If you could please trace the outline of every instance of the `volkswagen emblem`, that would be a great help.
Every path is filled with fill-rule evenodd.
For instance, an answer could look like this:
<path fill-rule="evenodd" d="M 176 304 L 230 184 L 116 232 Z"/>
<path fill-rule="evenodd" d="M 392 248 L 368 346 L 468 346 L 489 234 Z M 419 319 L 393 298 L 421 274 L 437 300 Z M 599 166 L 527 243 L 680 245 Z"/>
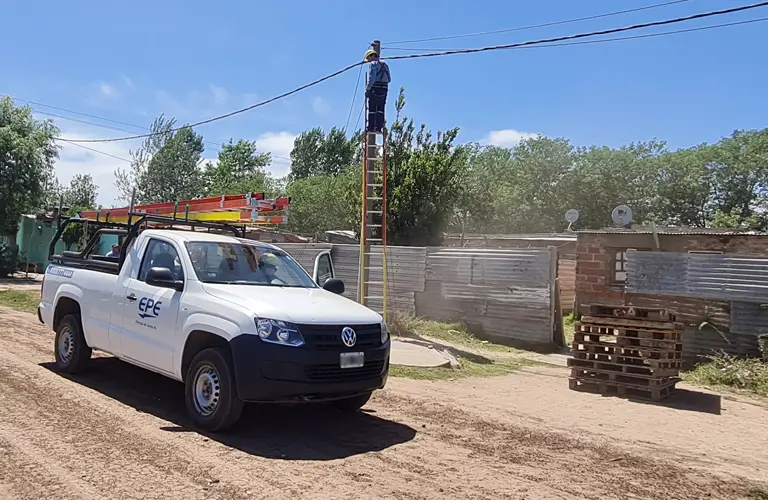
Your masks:
<path fill-rule="evenodd" d="M 344 327 L 341 332 L 341 339 L 345 346 L 349 347 L 353 347 L 356 343 L 356 332 L 352 328 L 348 327 Z"/>

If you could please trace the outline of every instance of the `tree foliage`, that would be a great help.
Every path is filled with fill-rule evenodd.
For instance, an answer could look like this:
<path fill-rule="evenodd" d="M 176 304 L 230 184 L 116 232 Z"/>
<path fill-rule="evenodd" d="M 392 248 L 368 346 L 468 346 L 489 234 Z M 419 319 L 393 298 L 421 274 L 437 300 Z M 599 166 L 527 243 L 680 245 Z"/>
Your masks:
<path fill-rule="evenodd" d="M 58 156 L 58 147 L 54 140 L 59 131 L 50 120 L 38 121 L 32 115 L 32 111 L 28 106 L 16 107 L 8 96 L 0 99 L 0 235 L 15 235 L 21 215 L 38 208 L 45 199 L 46 189 L 53 175 L 54 162 Z"/>
<path fill-rule="evenodd" d="M 206 194 L 210 196 L 238 193 L 253 192 L 274 192 L 276 188 L 274 181 L 265 169 L 271 162 L 271 154 L 258 152 L 255 142 L 241 139 L 235 143 L 231 140 L 222 146 L 218 154 L 218 161 L 215 165 L 211 164 L 207 165 L 204 176 L 206 187 Z"/>
<path fill-rule="evenodd" d="M 292 164 L 291 171 L 289 175 L 289 180 L 299 180 L 318 175 L 337 175 L 352 165 L 362 161 L 361 140 L 362 136 L 359 132 L 354 134 L 351 138 L 347 138 L 344 130 L 333 126 L 327 135 L 317 126 L 300 134 L 294 141 L 294 146 L 290 155 Z"/>
<path fill-rule="evenodd" d="M 68 188 L 64 190 L 64 202 L 65 206 L 70 207 L 76 210 L 87 210 L 96 208 L 96 202 L 98 195 L 98 187 L 90 174 L 75 174 L 71 180 Z"/>
<path fill-rule="evenodd" d="M 128 170 L 118 169 L 115 173 L 116 179 L 115 184 L 119 191 L 122 200 L 129 201 L 135 188 L 137 203 L 151 203 L 172 201 L 200 197 L 204 190 L 203 171 L 201 167 L 201 156 L 204 150 L 203 137 L 187 126 L 174 130 L 176 119 L 167 119 L 162 115 L 155 120 L 150 128 L 152 135 L 146 138 L 138 150 L 131 152 L 132 162 Z"/>

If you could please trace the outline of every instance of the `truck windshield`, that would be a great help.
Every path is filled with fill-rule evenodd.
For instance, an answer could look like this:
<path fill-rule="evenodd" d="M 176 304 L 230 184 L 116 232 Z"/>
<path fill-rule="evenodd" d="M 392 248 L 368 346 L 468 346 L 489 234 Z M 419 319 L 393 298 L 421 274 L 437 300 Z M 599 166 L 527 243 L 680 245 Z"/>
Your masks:
<path fill-rule="evenodd" d="M 275 249 L 254 245 L 220 242 L 186 242 L 186 247 L 192 261 L 194 270 L 199 280 L 206 283 L 233 284 L 313 288 L 317 287 L 311 277 L 293 260 L 285 252 Z"/>

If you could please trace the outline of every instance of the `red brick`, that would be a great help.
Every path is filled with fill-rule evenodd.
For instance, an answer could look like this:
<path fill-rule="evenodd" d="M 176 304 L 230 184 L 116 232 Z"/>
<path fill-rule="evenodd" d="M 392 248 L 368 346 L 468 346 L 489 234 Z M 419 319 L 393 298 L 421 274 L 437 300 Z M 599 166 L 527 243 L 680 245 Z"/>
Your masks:
<path fill-rule="evenodd" d="M 606 266 L 604 262 L 600 261 L 586 261 L 584 262 L 579 262 L 578 267 L 579 271 L 590 270 L 604 270 Z"/>

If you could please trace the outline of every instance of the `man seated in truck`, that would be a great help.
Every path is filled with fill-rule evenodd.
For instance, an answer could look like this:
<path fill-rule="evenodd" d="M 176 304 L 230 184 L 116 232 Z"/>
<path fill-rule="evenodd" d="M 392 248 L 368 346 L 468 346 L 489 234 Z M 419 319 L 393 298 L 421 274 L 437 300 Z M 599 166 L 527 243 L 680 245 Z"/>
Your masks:
<path fill-rule="evenodd" d="M 109 252 L 105 255 L 106 257 L 119 258 L 120 252 L 120 247 L 118 243 L 112 244 L 111 251 Z"/>

